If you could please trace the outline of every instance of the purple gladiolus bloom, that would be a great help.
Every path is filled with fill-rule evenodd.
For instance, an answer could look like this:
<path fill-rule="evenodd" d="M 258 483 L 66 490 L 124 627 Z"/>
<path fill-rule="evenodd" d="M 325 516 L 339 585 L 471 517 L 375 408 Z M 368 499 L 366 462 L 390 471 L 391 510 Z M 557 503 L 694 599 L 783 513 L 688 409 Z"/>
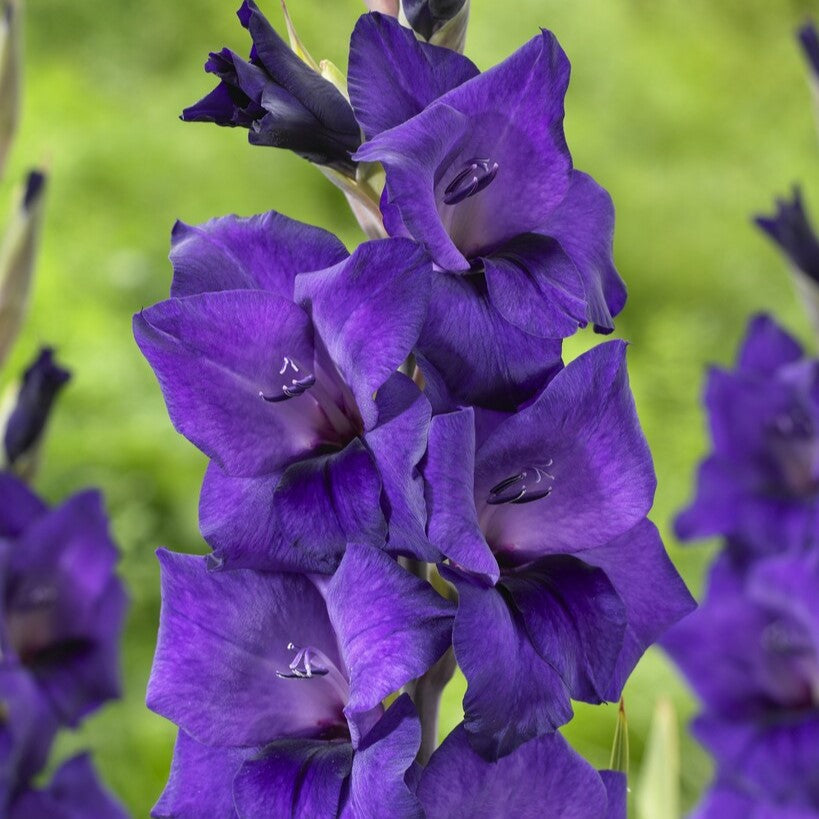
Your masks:
<path fill-rule="evenodd" d="M 54 351 L 50 348 L 43 348 L 35 360 L 25 372 L 15 407 L 8 420 L 4 435 L 4 445 L 7 461 L 11 465 L 36 446 L 46 426 L 55 399 L 70 378 L 70 372 L 59 366 L 54 360 Z"/>
<path fill-rule="evenodd" d="M 676 519 L 677 535 L 685 539 L 718 535 L 730 536 L 732 549 L 754 554 L 801 547 L 817 533 L 819 480 L 819 363 L 804 358 L 801 346 L 768 316 L 760 315 L 752 319 L 733 371 L 711 369 L 705 393 L 705 404 L 709 411 L 713 451 L 700 468 L 696 497 L 690 507 Z"/>
<path fill-rule="evenodd" d="M 472 750 L 465 727 L 461 724 L 447 738 L 432 756 L 420 779 L 418 795 L 428 819 L 448 819 L 459 816 L 487 819 L 502 816 L 540 816 L 567 819 L 615 819 L 620 815 L 624 816 L 625 792 L 623 779 L 612 780 L 611 804 L 602 776 L 571 749 L 559 734 L 550 734 L 526 743 L 511 754 L 495 762 L 488 762 Z"/>
<path fill-rule="evenodd" d="M 464 702 L 466 731 L 475 749 L 489 759 L 507 754 L 526 740 L 551 731 L 571 718 L 570 698 L 593 702 L 617 699 L 626 678 L 647 646 L 691 609 L 693 602 L 665 553 L 656 529 L 645 518 L 654 498 L 655 478 L 647 445 L 640 429 L 625 372 L 625 343 L 612 342 L 593 349 L 563 369 L 527 408 L 500 420 L 463 410 L 433 417 L 425 467 L 430 539 L 450 561 L 441 571 L 458 588 L 459 604 L 453 635 L 455 655 L 469 685 Z M 490 667 L 485 661 L 488 651 L 495 658 Z"/>
<path fill-rule="evenodd" d="M 563 132 L 564 99 L 569 77 L 569 62 L 552 34 L 545 31 L 501 64 L 482 74 L 456 53 L 408 41 L 413 35 L 391 18 L 373 14 L 361 18 L 351 41 L 349 83 L 352 102 L 367 139 L 354 158 L 384 163 L 387 181 L 382 205 L 385 227 L 392 236 L 410 236 L 426 246 L 437 268 L 427 325 L 418 347 L 423 368 L 458 384 L 462 377 L 456 356 L 472 350 L 471 367 L 481 373 L 481 392 L 520 389 L 519 382 L 554 363 L 555 351 L 545 339 L 561 338 L 590 323 L 608 333 L 627 296 L 612 260 L 613 208 L 609 195 L 588 176 L 574 170 Z M 513 336 L 509 350 L 486 343 L 501 327 Z M 458 399 L 473 401 L 467 389 Z"/>
<path fill-rule="evenodd" d="M 814 231 L 804 204 L 800 188 L 796 186 L 793 191 L 792 202 L 781 198 L 777 200 L 777 212 L 772 216 L 757 216 L 754 221 L 782 250 L 795 268 L 814 282 L 819 283 L 819 241 Z"/>
<path fill-rule="evenodd" d="M 337 88 L 301 60 L 279 36 L 252 0 L 244 0 L 237 14 L 241 23 L 250 33 L 253 43 L 249 61 L 244 60 L 228 49 L 210 55 L 204 69 L 221 80 L 215 90 L 182 113 L 182 120 L 213 122 L 222 126 L 248 128 L 250 144 L 286 148 L 315 163 L 329 166 L 348 174 L 353 172 L 355 164 L 350 156 L 360 145 L 360 132 L 350 105 Z"/>
<path fill-rule="evenodd" d="M 819 82 L 819 34 L 813 21 L 808 21 L 798 30 L 798 36 L 805 56 L 809 64 L 812 73 L 815 80 Z"/>
<path fill-rule="evenodd" d="M 135 316 L 134 327 L 137 342 L 159 378 L 174 425 L 212 459 L 201 495 L 201 525 L 219 563 L 276 570 L 332 571 L 350 538 L 381 544 L 389 534 L 389 550 L 433 561 L 439 553 L 426 541 L 423 485 L 415 467 L 425 451 L 430 406 L 413 382 L 396 371 L 416 342 L 428 300 L 429 263 L 419 246 L 404 239 L 364 243 L 351 257 L 333 235 L 271 213 L 249 219 L 226 217 L 196 228 L 179 224 L 173 233 L 174 297 Z"/>
<path fill-rule="evenodd" d="M 453 606 L 379 549 L 351 543 L 332 578 L 245 570 L 209 572 L 203 559 L 161 551 L 163 603 L 157 651 L 148 692 L 149 706 L 181 727 L 170 783 L 155 809 L 155 816 L 194 816 L 211 811 L 210 788 L 220 815 L 249 817 L 277 815 L 346 816 L 378 815 L 421 816 L 420 809 L 410 788 L 411 770 L 420 742 L 420 726 L 408 696 L 400 697 L 385 711 L 383 699 L 423 673 L 443 654 L 450 642 Z"/>
<path fill-rule="evenodd" d="M 663 642 L 703 702 L 703 714 L 694 721 L 694 733 L 716 758 L 719 774 L 745 797 L 786 807 L 819 810 L 819 781 L 815 775 L 819 767 L 819 556 L 815 553 L 777 556 L 756 561 L 748 570 L 739 570 L 728 555 L 723 555 L 712 568 L 706 599 L 697 611 L 668 633 Z"/>
<path fill-rule="evenodd" d="M 126 600 L 122 585 L 114 572 L 118 554 L 108 532 L 108 526 L 99 494 L 91 490 L 77 495 L 51 511 L 22 484 L 8 474 L 0 473 L 0 566 L 2 570 L 4 614 L 0 631 L 0 642 L 5 661 L 23 667 L 33 676 L 63 723 L 72 726 L 109 699 L 119 696 L 118 644 L 124 617 Z"/>

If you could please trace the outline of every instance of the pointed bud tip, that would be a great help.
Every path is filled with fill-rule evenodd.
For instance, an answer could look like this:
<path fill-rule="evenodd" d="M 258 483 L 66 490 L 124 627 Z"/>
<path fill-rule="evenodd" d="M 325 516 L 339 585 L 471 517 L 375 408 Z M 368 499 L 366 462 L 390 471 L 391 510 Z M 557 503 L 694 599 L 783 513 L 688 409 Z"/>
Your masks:
<path fill-rule="evenodd" d="M 36 169 L 29 172 L 26 180 L 22 206 L 24 210 L 29 211 L 33 209 L 41 198 L 45 188 L 47 178 L 45 173 L 41 170 Z"/>

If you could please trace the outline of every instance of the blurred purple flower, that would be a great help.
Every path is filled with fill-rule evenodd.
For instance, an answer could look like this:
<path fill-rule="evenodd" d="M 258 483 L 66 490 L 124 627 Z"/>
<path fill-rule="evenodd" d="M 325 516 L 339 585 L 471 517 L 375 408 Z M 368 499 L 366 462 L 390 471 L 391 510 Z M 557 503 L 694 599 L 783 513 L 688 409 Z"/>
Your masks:
<path fill-rule="evenodd" d="M 163 605 L 157 650 L 148 692 L 148 706 L 179 725 L 181 730 L 169 786 L 155 809 L 155 816 L 200 815 L 211 810 L 209 791 L 212 782 L 232 788 L 232 801 L 240 816 L 287 815 L 335 816 L 347 809 L 354 815 L 422 816 L 407 779 L 420 743 L 420 726 L 408 696 L 401 697 L 385 710 L 382 701 L 405 684 L 424 673 L 449 646 L 453 606 L 377 548 L 351 544 L 333 577 L 319 579 L 297 574 L 264 573 L 248 570 L 209 572 L 203 559 L 161 551 Z M 219 789 L 216 804 L 230 804 L 230 791 Z M 201 797 L 198 812 L 191 810 Z"/>
<path fill-rule="evenodd" d="M 201 526 L 219 561 L 237 567 L 328 572 L 336 566 L 348 539 L 364 539 L 382 546 L 387 535 L 389 551 L 434 561 L 440 554 L 426 541 L 423 487 L 415 467 L 425 451 L 430 406 L 413 381 L 396 371 L 414 347 L 426 312 L 430 263 L 419 246 L 407 240 L 383 240 L 362 244 L 351 257 L 333 235 L 271 213 L 249 219 L 223 218 L 194 229 L 180 224 L 174 231 L 172 256 L 175 272 L 171 298 L 134 316 L 134 331 L 139 346 L 158 376 L 174 426 L 212 459 L 201 499 Z"/>
<path fill-rule="evenodd" d="M 711 802 L 729 804 L 733 798 L 741 805 L 743 798 L 755 804 L 770 802 L 782 807 L 819 810 L 819 781 L 814 774 L 819 768 L 819 555 L 815 552 L 760 559 L 745 571 L 733 564 L 729 555 L 723 555 L 712 568 L 706 598 L 698 610 L 673 629 L 662 642 L 702 700 L 703 712 L 694 722 L 693 732 L 715 757 L 720 778 L 730 783 L 734 793 L 711 794 Z M 717 815 L 710 807 L 702 816 Z"/>
<path fill-rule="evenodd" d="M 612 341 L 585 354 L 557 375 L 533 403 L 512 416 L 497 418 L 465 409 L 433 418 L 425 467 L 430 539 L 451 562 L 441 570 L 458 589 L 459 603 L 453 634 L 455 655 L 469 685 L 464 701 L 465 729 L 475 749 L 489 759 L 507 754 L 526 740 L 552 731 L 571 718 L 570 698 L 593 702 L 618 699 L 626 678 L 647 646 L 692 608 L 692 600 L 668 558 L 654 526 L 644 519 L 653 501 L 655 479 L 650 454 L 637 419 L 625 371 L 625 343 Z"/>
<path fill-rule="evenodd" d="M 5 661 L 21 665 L 33 676 L 63 723 L 74 727 L 82 718 L 120 693 L 119 642 L 127 602 L 123 588 L 115 573 L 117 550 L 110 538 L 107 521 L 98 492 L 82 492 L 50 511 L 21 483 L 11 476 L 0 472 L 0 570 L 2 574 L 4 609 L 0 640 Z"/>
<path fill-rule="evenodd" d="M 59 366 L 54 360 L 54 351 L 50 348 L 42 348 L 34 362 L 25 371 L 15 406 L 7 422 L 4 434 L 4 446 L 7 460 L 10 465 L 14 465 L 17 460 L 35 448 L 45 429 L 54 401 L 71 376 L 70 372 Z"/>
<path fill-rule="evenodd" d="M 351 175 L 355 164 L 350 157 L 360 144 L 360 132 L 350 105 L 335 86 L 302 61 L 279 36 L 252 0 L 244 0 L 237 14 L 242 25 L 251 35 L 254 44 L 247 62 L 228 49 L 210 55 L 204 69 L 221 80 L 215 90 L 194 105 L 184 110 L 182 120 L 213 122 L 222 126 L 248 128 L 250 144 L 286 148 L 315 163 L 329 166 Z"/>
<path fill-rule="evenodd" d="M 733 371 L 714 368 L 709 374 L 704 400 L 709 414 L 713 450 L 700 467 L 696 494 L 693 503 L 676 518 L 677 535 L 684 539 L 722 535 L 730 537 L 732 551 L 762 553 L 802 547 L 818 534 L 817 519 L 819 492 L 819 363 L 805 358 L 801 346 L 769 317 L 761 314 L 752 319 Z"/>

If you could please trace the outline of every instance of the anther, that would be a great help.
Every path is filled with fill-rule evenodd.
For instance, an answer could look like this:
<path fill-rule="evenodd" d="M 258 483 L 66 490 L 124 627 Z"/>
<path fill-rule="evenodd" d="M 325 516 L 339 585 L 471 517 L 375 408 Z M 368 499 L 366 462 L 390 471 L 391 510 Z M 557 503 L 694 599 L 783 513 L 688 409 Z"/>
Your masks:
<path fill-rule="evenodd" d="M 553 489 L 554 476 L 545 470 L 552 466 L 553 462 L 551 458 L 545 467 L 526 467 L 516 474 L 501 481 L 490 489 L 486 502 L 491 505 L 514 504 L 518 505 L 533 502 L 549 496 Z"/>
<path fill-rule="evenodd" d="M 305 679 L 317 676 L 326 676 L 330 669 L 322 665 L 320 659 L 325 655 L 311 647 L 299 648 L 292 642 L 287 645 L 288 650 L 297 652 L 294 658 L 289 665 L 289 671 L 285 672 L 276 671 L 277 677 L 284 679 Z"/>
<path fill-rule="evenodd" d="M 259 395 L 267 402 L 272 403 L 279 403 L 302 395 L 316 383 L 315 374 L 308 374 L 300 377 L 295 376 L 287 383 L 282 384 L 280 394 L 266 395 L 263 391 L 259 391 Z M 279 375 L 283 375 L 289 370 L 295 373 L 299 373 L 300 369 L 296 363 L 288 357 L 284 357 L 282 366 L 279 371 Z"/>
<path fill-rule="evenodd" d="M 450 182 L 444 191 L 443 202 L 448 205 L 455 205 L 487 188 L 496 177 L 499 167 L 498 163 L 492 163 L 490 159 L 475 158 L 468 161 L 465 166 Z"/>

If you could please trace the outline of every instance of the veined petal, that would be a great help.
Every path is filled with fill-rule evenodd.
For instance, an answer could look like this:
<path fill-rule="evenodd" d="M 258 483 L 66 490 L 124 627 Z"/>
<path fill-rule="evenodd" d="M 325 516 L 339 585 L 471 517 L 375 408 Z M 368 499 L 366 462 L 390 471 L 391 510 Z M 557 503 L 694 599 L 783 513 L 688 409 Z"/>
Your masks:
<path fill-rule="evenodd" d="M 317 332 L 353 393 L 367 429 L 371 429 L 378 419 L 374 395 L 406 358 L 416 343 L 426 316 L 429 294 L 430 261 L 419 245 L 408 240 L 393 239 L 368 242 L 360 246 L 349 259 L 331 268 L 298 276 L 296 284 L 296 300 L 304 304 L 310 313 Z"/>
<path fill-rule="evenodd" d="M 401 25 L 395 18 L 379 14 L 369 14 L 361 16 L 351 37 L 348 83 L 353 108 L 367 138 L 401 124 L 422 111 L 429 104 L 447 92 L 479 74 L 478 70 L 470 60 L 454 51 L 420 42 L 409 28 Z"/>
<path fill-rule="evenodd" d="M 233 798 L 233 782 L 242 765 L 256 751 L 240 748 L 225 748 L 202 745 L 180 730 L 177 737 L 169 779 L 162 794 L 150 814 L 155 819 L 198 819 L 205 814 L 215 819 L 238 819 Z"/>
<path fill-rule="evenodd" d="M 442 655 L 449 645 L 454 607 L 425 582 L 406 571 L 380 549 L 352 543 L 348 547 L 337 571 L 329 581 L 325 593 L 329 615 L 338 636 L 345 665 L 349 669 L 350 691 L 347 714 L 355 714 L 370 710 L 403 685 L 420 676 Z"/>
<path fill-rule="evenodd" d="M 546 816 L 564 819 L 589 819 L 606 816 L 607 797 L 606 790 L 598 773 L 570 747 L 559 734 L 551 734 L 528 742 L 509 755 L 496 761 L 487 761 L 471 748 L 465 726 L 460 724 L 433 755 L 421 778 L 418 795 L 429 819 L 448 819 L 454 816 L 468 816 L 477 819 L 492 819 L 498 816 Z"/>
<path fill-rule="evenodd" d="M 211 220 L 201 225 L 193 226 L 178 221 L 173 229 L 170 258 L 175 272 L 170 295 L 178 297 L 223 290 L 256 289 L 267 290 L 287 299 L 293 300 L 295 276 L 301 272 L 326 268 L 343 261 L 348 255 L 342 243 L 329 232 L 294 220 L 274 211 L 247 218 L 228 216 Z"/>
<path fill-rule="evenodd" d="M 299 362 L 309 370 L 313 363 L 312 332 L 308 316 L 296 304 L 269 293 L 243 290 L 201 294 L 163 302 L 139 313 L 134 317 L 134 332 L 138 345 L 158 376 L 172 422 L 178 430 L 232 475 L 250 476 L 274 472 L 317 444 L 315 431 L 311 427 L 312 409 L 298 403 L 312 400 L 304 396 L 272 405 L 259 394 L 279 394 L 284 377 L 278 373 L 284 360 Z"/>

